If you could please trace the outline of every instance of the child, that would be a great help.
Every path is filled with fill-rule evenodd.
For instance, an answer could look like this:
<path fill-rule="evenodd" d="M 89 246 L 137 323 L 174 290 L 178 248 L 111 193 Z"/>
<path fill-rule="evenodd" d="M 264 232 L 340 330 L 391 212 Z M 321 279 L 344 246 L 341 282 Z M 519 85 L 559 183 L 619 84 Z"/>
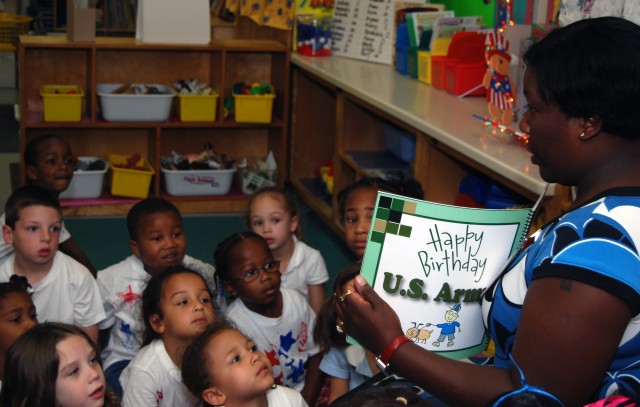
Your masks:
<path fill-rule="evenodd" d="M 310 332 L 315 323 L 315 315 L 308 302 L 298 291 L 280 287 L 279 261 L 275 260 L 265 240 L 254 232 L 247 231 L 234 234 L 228 237 L 219 244 L 214 255 L 217 272 L 227 291 L 236 298 L 228 307 L 226 314 L 238 327 L 254 340 L 260 350 L 266 353 L 273 366 L 276 383 L 290 387 L 300 392 L 307 403 L 313 405 L 319 393 L 321 382 L 319 369 L 320 355 Z"/>
<path fill-rule="evenodd" d="M 168 268 L 174 266 L 183 266 L 199 272 L 205 279 L 214 295 L 213 301 L 219 305 L 223 304 L 222 295 L 218 295 L 217 285 L 214 281 L 214 267 L 186 255 L 186 242 L 181 214 L 177 208 L 167 200 L 159 198 L 150 198 L 141 201 L 132 207 L 127 216 L 127 224 L 130 239 L 129 243 L 133 254 L 122 261 L 99 272 L 97 280 L 102 296 L 107 319 L 100 324 L 101 336 L 109 340 L 102 354 L 105 364 L 105 374 L 109 385 L 119 397 L 122 393 L 119 380 L 122 371 L 140 348 L 143 339 L 144 325 L 140 308 L 140 297 L 147 283 L 152 276 L 156 276 Z"/>
<path fill-rule="evenodd" d="M 198 406 L 198 401 L 187 389 L 182 382 L 180 371 L 184 351 L 190 343 L 216 319 L 217 312 L 212 303 L 211 294 L 204 278 L 198 273 L 182 266 L 165 270 L 160 274 L 151 278 L 142 295 L 142 304 L 145 329 L 143 347 L 123 372 L 120 381 L 124 390 L 123 403 L 124 407 L 167 406 Z"/>
<path fill-rule="evenodd" d="M 378 191 L 382 191 L 419 199 L 423 199 L 424 193 L 420 184 L 415 180 L 411 179 L 395 184 L 380 178 L 369 178 L 365 177 L 339 192 L 338 199 L 340 217 L 345 229 L 345 239 L 349 247 L 361 262 L 363 257 Z"/>
<path fill-rule="evenodd" d="M 335 311 L 337 297 L 333 296 L 326 301 L 321 311 L 318 315 L 313 333 L 313 337 L 323 355 L 320 365 L 320 370 L 327 374 L 330 380 L 328 400 L 329 405 L 335 400 L 363 383 L 379 370 L 375 364 L 374 356 L 359 346 L 349 345 L 346 341 L 346 337 L 341 327 L 342 322 L 338 318 Z M 334 292 L 338 292 L 342 285 L 356 276 L 360 271 L 360 264 L 354 264 L 344 269 L 336 276 L 333 286 Z"/>
<path fill-rule="evenodd" d="M 44 134 L 31 139 L 26 145 L 24 153 L 24 160 L 28 184 L 38 186 L 48 191 L 57 198 L 61 193 L 67 189 L 73 176 L 73 157 L 68 143 L 61 137 L 54 134 Z M 63 223 L 60 233 L 59 250 L 75 259 L 86 267 L 95 278 L 96 271 L 88 258 L 65 228 Z M 0 261 L 11 254 L 13 250 L 12 246 L 0 240 Z M 5 214 L 1 214 L 0 219 L 0 225 L 5 225 Z"/>
<path fill-rule="evenodd" d="M 241 332 L 224 320 L 215 323 L 196 339 L 185 351 L 182 368 L 184 381 L 189 390 L 207 405 L 231 407 L 243 406 L 266 407 L 304 407 L 308 405 L 299 393 L 286 387 L 275 385 L 270 362 L 266 356 L 254 343 Z"/>
<path fill-rule="evenodd" d="M 5 407 L 79 406 L 83 407 L 96 406 L 115 407 L 120 405 L 106 386 L 98 351 L 95 344 L 82 329 L 71 325 L 56 323 L 44 323 L 30 329 L 18 338 L 7 354 L 5 381 L 0 397 L 0 404 Z"/>
<path fill-rule="evenodd" d="M 267 187 L 256 192 L 248 203 L 247 222 L 252 231 L 260 235 L 266 240 L 274 257 L 280 261 L 281 279 L 282 287 L 296 289 L 300 291 L 307 298 L 314 312 L 318 313 L 324 302 L 325 292 L 324 284 L 329 278 L 325 263 L 319 251 L 312 248 L 300 241 L 300 218 L 292 195 L 285 190 L 277 187 Z"/>
<path fill-rule="evenodd" d="M 5 357 L 9 348 L 19 336 L 38 323 L 36 316 L 36 309 L 28 292 L 31 287 L 25 278 L 13 275 L 8 283 L 0 283 L 0 387 L 4 376 Z"/>
<path fill-rule="evenodd" d="M 60 322 L 78 325 L 86 331 L 91 339 L 97 343 L 98 337 L 98 325 L 105 317 L 101 296 L 96 282 L 87 269 L 72 258 L 57 250 L 62 221 L 62 213 L 58 200 L 47 191 L 37 186 L 26 186 L 18 189 L 12 193 L 5 205 L 6 223 L 3 227 L 4 241 L 13 246 L 14 252 L 0 264 L 0 281 L 8 281 L 13 274 L 26 277 L 33 290 L 32 299 L 38 311 L 40 322 Z"/>

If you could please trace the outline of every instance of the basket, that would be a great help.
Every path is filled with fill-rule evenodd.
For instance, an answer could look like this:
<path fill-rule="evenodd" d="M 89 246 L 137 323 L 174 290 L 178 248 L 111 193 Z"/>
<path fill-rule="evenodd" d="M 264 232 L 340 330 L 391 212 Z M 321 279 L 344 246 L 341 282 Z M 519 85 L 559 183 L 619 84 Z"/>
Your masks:
<path fill-rule="evenodd" d="M 133 169 L 123 168 L 117 167 L 128 160 L 128 156 L 118 155 L 113 154 L 108 157 L 109 166 L 111 170 L 111 195 L 116 196 L 146 199 L 148 195 L 152 177 L 156 173 L 151 166 L 146 160 L 142 159 L 140 165 Z"/>
<path fill-rule="evenodd" d="M 239 123 L 270 123 L 272 119 L 272 115 L 273 103 L 275 98 L 275 94 L 254 95 L 234 94 L 235 112 L 235 121 Z"/>
<path fill-rule="evenodd" d="M 162 168 L 161 171 L 164 177 L 166 191 L 169 195 L 176 196 L 199 196 L 222 195 L 229 193 L 234 173 L 235 173 L 237 168 L 216 170 L 171 170 Z"/>
<path fill-rule="evenodd" d="M 97 157 L 78 157 L 78 161 L 83 161 L 89 163 L 96 161 L 102 161 L 106 164 L 103 170 L 94 170 L 74 171 L 72 180 L 66 190 L 59 194 L 59 199 L 91 199 L 98 198 L 102 193 L 104 176 L 108 169 L 107 162 Z"/>
<path fill-rule="evenodd" d="M 43 85 L 40 90 L 40 94 L 43 99 L 43 113 L 45 122 L 78 122 L 81 120 L 82 108 L 82 101 L 84 93 L 81 87 L 73 85 Z"/>
<path fill-rule="evenodd" d="M 219 96 L 217 92 L 213 92 L 209 95 L 182 94 L 178 94 L 180 110 L 180 121 L 215 121 L 217 101 Z"/>
<path fill-rule="evenodd" d="M 23 16 L 0 12 L 0 51 L 15 51 L 15 40 L 17 36 L 28 33 L 30 23 L 33 19 L 27 16 Z"/>

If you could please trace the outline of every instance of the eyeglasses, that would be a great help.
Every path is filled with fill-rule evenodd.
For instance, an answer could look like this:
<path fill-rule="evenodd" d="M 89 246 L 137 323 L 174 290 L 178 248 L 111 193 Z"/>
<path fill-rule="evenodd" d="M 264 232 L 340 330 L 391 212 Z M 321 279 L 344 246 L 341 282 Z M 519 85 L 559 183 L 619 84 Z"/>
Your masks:
<path fill-rule="evenodd" d="M 241 280 L 245 283 L 249 283 L 252 282 L 258 278 L 261 270 L 268 274 L 279 272 L 279 268 L 281 263 L 279 260 L 273 260 L 266 263 L 260 268 L 253 268 L 241 274 L 240 276 L 232 278 L 232 280 Z"/>
<path fill-rule="evenodd" d="M 492 407 L 497 407 L 505 405 L 511 405 L 513 399 L 516 398 L 523 397 L 520 395 L 527 394 L 533 396 L 537 399 L 541 396 L 545 406 L 552 406 L 565 407 L 564 403 L 552 394 L 541 388 L 528 385 L 525 380 L 524 373 L 517 364 L 511 354 L 509 356 L 514 366 L 516 367 L 520 374 L 522 387 L 518 389 L 503 395 L 492 404 Z"/>

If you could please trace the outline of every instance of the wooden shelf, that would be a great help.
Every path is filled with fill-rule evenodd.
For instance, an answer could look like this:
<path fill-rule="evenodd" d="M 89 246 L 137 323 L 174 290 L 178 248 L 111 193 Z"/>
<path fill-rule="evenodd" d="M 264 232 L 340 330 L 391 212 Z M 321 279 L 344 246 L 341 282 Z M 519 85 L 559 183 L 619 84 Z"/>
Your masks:
<path fill-rule="evenodd" d="M 220 39 L 205 45 L 170 45 L 142 44 L 131 38 L 98 38 L 92 43 L 69 42 L 65 37 L 33 36 L 21 36 L 18 51 L 20 91 L 21 153 L 29 139 L 53 131 L 68 140 L 75 155 L 105 157 L 111 154 L 140 154 L 156 169 L 151 188 L 151 196 L 165 196 L 186 213 L 227 212 L 244 211 L 248 197 L 233 191 L 224 196 L 206 197 L 175 197 L 164 195 L 159 160 L 173 152 L 188 153 L 201 151 L 205 143 L 211 143 L 216 151 L 238 160 L 245 158 L 250 162 L 266 157 L 271 150 L 278 164 L 284 166 L 287 161 L 288 106 L 289 89 L 290 55 L 287 45 L 270 39 L 256 40 Z M 102 119 L 100 99 L 95 90 L 98 83 L 156 83 L 170 86 L 179 79 L 192 78 L 210 85 L 220 94 L 215 122 L 180 122 L 177 115 L 177 101 L 175 99 L 172 114 L 167 122 L 109 122 Z M 230 117 L 224 118 L 224 101 L 232 96 L 233 85 L 238 82 L 267 82 L 272 84 L 276 93 L 273 108 L 273 120 L 266 124 L 237 123 Z M 46 84 L 69 84 L 81 86 L 85 93 L 82 103 L 82 119 L 78 122 L 44 122 L 40 87 Z M 121 215 L 126 213 L 135 200 L 120 202 L 109 197 L 91 205 L 76 205 L 65 207 L 68 216 Z M 282 186 L 286 175 L 285 171 L 279 171 L 278 183 Z M 23 183 L 25 179 L 24 168 L 20 168 Z"/>

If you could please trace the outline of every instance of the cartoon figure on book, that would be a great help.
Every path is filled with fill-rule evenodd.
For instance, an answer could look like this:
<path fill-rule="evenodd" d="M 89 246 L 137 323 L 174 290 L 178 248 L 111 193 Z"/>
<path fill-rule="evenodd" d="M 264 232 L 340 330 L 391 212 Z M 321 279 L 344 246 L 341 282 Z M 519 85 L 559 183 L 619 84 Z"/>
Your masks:
<path fill-rule="evenodd" d="M 532 243 L 516 254 L 485 292 L 482 301 L 482 319 L 496 349 L 493 366 L 483 366 L 457 361 L 426 349 L 404 335 L 399 316 L 360 275 L 342 285 L 337 293 L 336 310 L 344 331 L 373 353 L 396 374 L 404 377 L 449 405 L 482 406 L 523 387 L 523 376 L 528 384 L 551 394 L 567 406 L 580 406 L 616 394 L 637 398 L 640 389 L 640 252 L 640 115 L 640 26 L 622 18 L 604 17 L 583 20 L 555 30 L 526 50 L 523 60 L 526 65 L 523 86 L 528 108 L 518 127 L 530 135 L 526 148 L 544 181 L 575 187 L 575 197 L 567 211 L 532 235 Z"/>
<path fill-rule="evenodd" d="M 445 320 L 446 322 L 438 324 L 427 324 L 427 326 L 434 325 L 441 329 L 440 335 L 438 339 L 431 344 L 434 346 L 439 347 L 442 342 L 446 339 L 448 339 L 447 346 L 450 347 L 454 345 L 455 333 L 457 327 L 459 333 L 461 331 L 460 327 L 460 323 L 456 321 L 458 319 L 461 308 L 461 304 L 457 304 L 445 312 Z"/>
<path fill-rule="evenodd" d="M 514 111 L 513 113 L 515 89 L 512 85 L 509 75 L 509 66 L 511 59 L 509 52 L 509 42 L 502 34 L 497 31 L 488 32 L 485 43 L 487 51 L 486 56 L 488 68 L 483 80 L 483 84 L 487 91 L 486 96 L 488 104 L 489 115 L 492 121 L 501 123 L 507 125 L 513 122 Z"/>

